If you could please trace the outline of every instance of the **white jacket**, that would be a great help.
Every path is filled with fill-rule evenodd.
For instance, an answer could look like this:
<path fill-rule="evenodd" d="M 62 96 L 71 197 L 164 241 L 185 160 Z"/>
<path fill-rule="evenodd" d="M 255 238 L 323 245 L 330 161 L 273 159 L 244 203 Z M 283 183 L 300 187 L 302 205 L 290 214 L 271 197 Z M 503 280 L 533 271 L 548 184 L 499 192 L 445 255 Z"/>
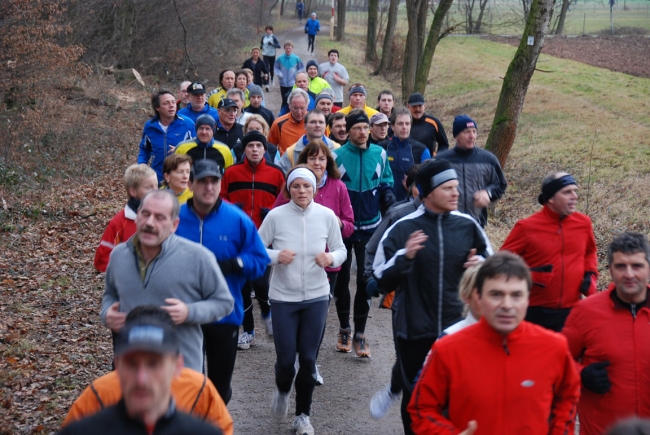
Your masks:
<path fill-rule="evenodd" d="M 343 242 L 337 217 L 330 209 L 312 201 L 304 210 L 291 201 L 286 204 L 275 208 L 268 213 L 259 230 L 259 234 L 265 247 L 272 245 L 272 249 L 267 248 L 267 252 L 271 260 L 271 264 L 275 266 L 271 280 L 269 295 L 269 299 L 285 302 L 303 302 L 329 295 L 329 286 L 325 270 L 316 264 L 315 259 L 316 255 L 326 251 L 327 246 L 333 259 L 332 267 L 339 267 L 347 259 L 347 251 Z M 297 253 L 292 263 L 285 265 L 278 262 L 279 253 L 286 248 Z"/>

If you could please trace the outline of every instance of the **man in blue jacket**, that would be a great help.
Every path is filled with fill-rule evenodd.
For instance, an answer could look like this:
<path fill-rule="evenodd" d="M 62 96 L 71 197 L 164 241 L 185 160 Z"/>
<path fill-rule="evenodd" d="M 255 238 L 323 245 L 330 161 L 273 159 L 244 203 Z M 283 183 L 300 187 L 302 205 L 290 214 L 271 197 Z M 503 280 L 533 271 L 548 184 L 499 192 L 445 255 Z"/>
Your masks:
<path fill-rule="evenodd" d="M 174 95 L 169 90 L 161 89 L 152 96 L 151 100 L 155 115 L 145 123 L 141 140 L 139 146 L 139 151 L 137 163 L 144 163 L 150 165 L 156 172 L 159 185 L 163 180 L 163 163 L 165 158 L 174 152 L 175 148 L 179 143 L 190 139 L 196 136 L 194 122 L 190 119 L 180 116 L 176 113 L 177 107 Z"/>
<path fill-rule="evenodd" d="M 189 104 L 178 112 L 180 116 L 191 119 L 194 123 L 200 115 L 208 114 L 216 120 L 218 119 L 218 111 L 207 103 L 206 90 L 203 84 L 196 82 L 189 84 L 187 89 L 189 100 Z"/>
<path fill-rule="evenodd" d="M 234 308 L 231 314 L 215 323 L 202 325 L 204 337 L 204 348 L 207 359 L 208 376 L 215 385 L 226 405 L 232 396 L 231 382 L 237 349 L 238 331 L 243 319 L 242 288 L 247 279 L 256 279 L 263 275 L 270 260 L 260 239 L 253 221 L 237 207 L 220 199 L 222 169 L 212 160 L 207 159 L 195 161 L 190 178 L 194 196 L 181 208 L 179 225 L 175 234 L 203 245 L 214 253 L 218 264 L 228 284 L 229 289 L 235 301 Z"/>
<path fill-rule="evenodd" d="M 305 31 L 308 35 L 308 49 L 309 51 L 311 46 L 311 52 L 313 55 L 315 38 L 320 29 L 320 24 L 316 17 L 316 13 L 312 11 L 310 19 L 307 20 L 305 26 Z"/>

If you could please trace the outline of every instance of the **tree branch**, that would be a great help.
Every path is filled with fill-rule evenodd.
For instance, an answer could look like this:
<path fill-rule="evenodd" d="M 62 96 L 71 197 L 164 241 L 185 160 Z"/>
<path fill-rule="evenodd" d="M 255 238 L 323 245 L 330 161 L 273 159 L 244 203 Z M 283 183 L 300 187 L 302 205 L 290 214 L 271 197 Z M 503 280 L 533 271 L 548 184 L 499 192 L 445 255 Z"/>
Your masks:
<path fill-rule="evenodd" d="M 176 0 L 172 0 L 178 19 L 180 24 L 183 29 L 183 37 L 185 53 L 187 59 L 192 69 L 194 70 L 195 68 L 193 61 L 192 61 L 188 51 L 187 44 L 187 30 L 181 18 L 177 5 Z"/>

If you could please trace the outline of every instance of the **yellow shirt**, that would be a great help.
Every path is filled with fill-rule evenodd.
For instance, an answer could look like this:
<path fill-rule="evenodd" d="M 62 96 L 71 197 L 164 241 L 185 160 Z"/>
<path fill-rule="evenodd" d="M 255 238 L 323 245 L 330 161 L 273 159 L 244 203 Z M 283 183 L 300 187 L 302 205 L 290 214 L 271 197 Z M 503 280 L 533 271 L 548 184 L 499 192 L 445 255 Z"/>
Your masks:
<path fill-rule="evenodd" d="M 379 113 L 378 111 L 366 105 L 364 105 L 364 110 L 369 119 L 370 118 L 375 114 Z M 346 114 L 346 115 L 350 113 L 353 109 L 350 105 L 339 110 L 338 112 Z"/>

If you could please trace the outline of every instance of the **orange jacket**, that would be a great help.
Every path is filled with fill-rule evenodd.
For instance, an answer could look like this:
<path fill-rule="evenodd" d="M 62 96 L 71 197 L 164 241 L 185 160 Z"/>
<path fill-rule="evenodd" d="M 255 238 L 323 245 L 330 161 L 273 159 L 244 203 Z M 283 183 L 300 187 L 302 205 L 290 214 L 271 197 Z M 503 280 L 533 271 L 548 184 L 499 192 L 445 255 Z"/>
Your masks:
<path fill-rule="evenodd" d="M 296 143 L 306 132 L 304 125 L 304 119 L 299 122 L 294 120 L 290 113 L 289 113 L 277 118 L 273 123 L 267 137 L 268 142 L 275 144 L 282 155 L 287 148 Z"/>
<path fill-rule="evenodd" d="M 504 337 L 493 329 L 483 317 L 479 322 L 451 335 L 443 337 L 434 344 L 415 387 L 408 408 L 412 421 L 412 429 L 417 434 L 458 434 L 466 429 L 469 421 L 476 420 L 478 426 L 475 435 L 495 434 L 504 435 L 573 435 L 580 383 L 565 337 L 528 322 L 524 321 L 512 332 Z M 448 418 L 442 414 L 448 409 Z"/>
<path fill-rule="evenodd" d="M 211 423 L 221 428 L 225 435 L 233 435 L 233 421 L 224 403 L 213 384 L 206 376 L 188 368 L 183 368 L 180 376 L 172 381 L 171 389 L 178 409 L 202 420 Z M 96 413 L 101 410 L 117 403 L 121 398 L 122 394 L 117 373 L 113 371 L 93 381 L 76 400 L 71 407 L 61 427 Z"/>
<path fill-rule="evenodd" d="M 578 371 L 593 363 L 607 361 L 611 363 L 606 369 L 611 383 L 611 388 L 606 394 L 599 394 L 583 388 L 578 407 L 580 418 L 580 435 L 598 435 L 603 433 L 618 420 L 634 415 L 650 419 L 650 300 L 646 299 L 646 303 L 626 307 L 615 295 L 615 287 L 612 283 L 607 290 L 585 299 L 572 309 L 562 332 L 567 337 L 571 353 L 575 359 Z"/>

